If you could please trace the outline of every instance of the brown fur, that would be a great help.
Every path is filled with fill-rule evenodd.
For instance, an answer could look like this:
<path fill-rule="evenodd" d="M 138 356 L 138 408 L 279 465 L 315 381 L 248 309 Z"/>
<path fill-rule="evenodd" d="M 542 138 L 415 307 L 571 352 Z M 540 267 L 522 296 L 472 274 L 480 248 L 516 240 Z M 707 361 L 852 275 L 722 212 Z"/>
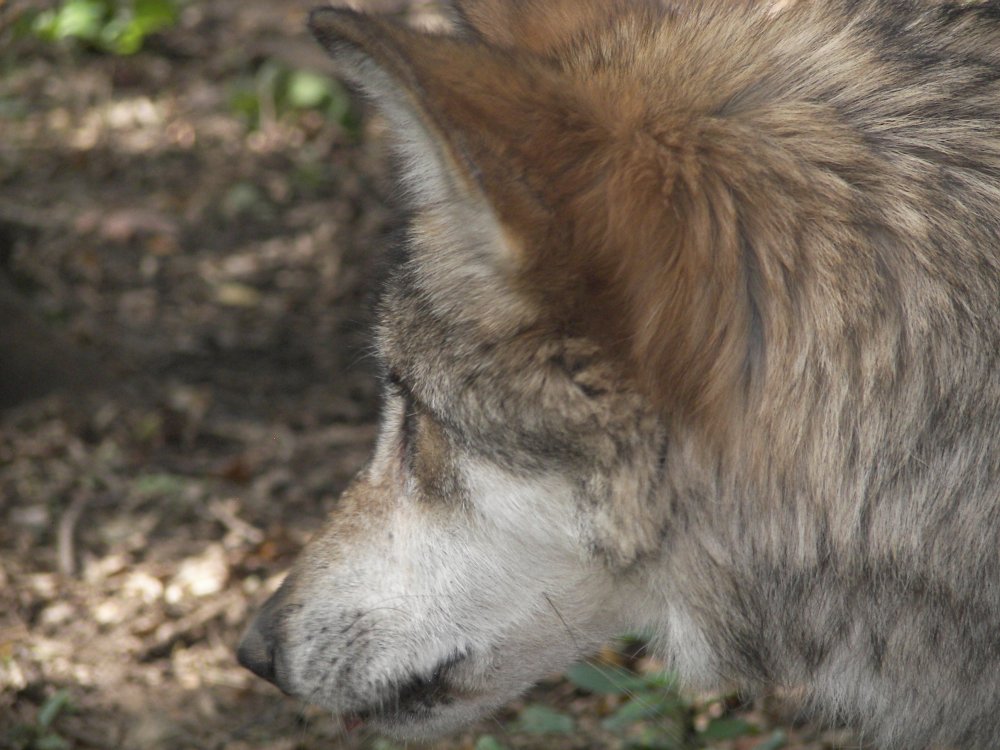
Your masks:
<path fill-rule="evenodd" d="M 333 564 L 347 546 L 371 560 L 376 543 L 403 555 L 381 528 L 408 514 L 414 496 L 429 539 L 442 530 L 461 540 L 457 518 L 489 518 L 496 529 L 522 512 L 572 517 L 583 550 L 565 578 L 527 605 L 541 629 L 550 595 L 560 602 L 560 625 L 597 639 L 616 625 L 595 614 L 642 610 L 633 621 L 658 628 L 667 653 L 688 678 L 754 687 L 797 684 L 812 707 L 865 729 L 881 744 L 911 750 L 948 742 L 967 748 L 997 747 L 1000 734 L 1000 133 L 1000 6 L 881 0 L 799 0 L 784 7 L 719 0 L 701 3 L 463 0 L 457 37 L 419 33 L 388 20 L 328 9 L 314 14 L 311 26 L 349 78 L 373 95 L 397 131 L 414 215 L 404 257 L 387 282 L 377 335 L 393 411 L 376 457 L 334 522 L 306 552 L 280 602 L 290 615 L 283 637 L 300 649 L 304 685 L 340 711 L 385 688 L 330 687 L 344 643 L 312 641 L 348 611 L 335 592 L 345 578 L 355 594 L 399 583 Z M 488 592 L 461 579 L 457 593 L 425 571 L 493 650 L 522 666 L 538 656 L 534 644 L 495 636 Z M 551 504 L 526 505 L 510 477 L 553 490 Z M 446 669 L 466 659 L 463 684 L 493 684 L 472 669 L 474 649 L 458 650 Z M 507 506 L 475 477 L 497 474 L 519 502 Z M 466 566 L 503 592 L 511 578 Z M 538 550 L 558 549 L 559 524 Z"/>
<path fill-rule="evenodd" d="M 745 288 L 729 282 L 742 271 L 738 238 L 731 230 L 733 217 L 712 215 L 726 206 L 707 206 L 713 189 L 721 203 L 729 200 L 718 176 L 704 173 L 697 154 L 701 147 L 686 112 L 665 121 L 648 108 L 648 80 L 625 80 L 613 69 L 586 80 L 584 87 L 551 64 L 515 49 L 498 50 L 453 39 L 432 37 L 368 18 L 363 29 L 350 29 L 360 44 L 370 25 L 381 25 L 380 33 L 394 41 L 383 62 L 421 91 L 424 115 L 451 147 L 468 180 L 484 188 L 505 227 L 524 251 L 518 279 L 550 311 L 548 318 L 632 354 L 653 396 L 676 411 L 712 408 L 732 388 L 745 359 L 739 343 L 746 340 L 750 314 Z M 649 27 L 656 14 L 647 6 L 601 7 L 600 2 L 545 6 L 544 19 L 555 13 L 554 27 L 581 32 L 597 19 L 601 30 L 615 16 L 615 28 L 636 35 L 636 43 L 650 44 Z M 500 20 L 530 9 L 476 2 L 466 12 L 483 37 L 491 39 Z M 530 14 L 526 15 L 538 37 L 527 48 L 571 43 Z M 690 215 L 680 217 L 661 211 L 665 202 Z M 611 39 L 616 47 L 632 43 L 631 39 Z M 524 133 L 520 124 L 528 120 L 533 127 Z"/>

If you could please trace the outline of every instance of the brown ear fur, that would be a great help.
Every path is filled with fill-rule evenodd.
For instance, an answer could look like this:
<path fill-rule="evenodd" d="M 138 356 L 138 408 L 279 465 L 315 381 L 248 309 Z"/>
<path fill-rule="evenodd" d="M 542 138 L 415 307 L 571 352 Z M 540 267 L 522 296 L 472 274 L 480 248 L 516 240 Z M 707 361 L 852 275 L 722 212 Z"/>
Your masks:
<path fill-rule="evenodd" d="M 643 391 L 665 412 L 712 422 L 729 406 L 747 366 L 749 333 L 754 314 L 734 199 L 718 166 L 734 156 L 711 154 L 714 135 L 698 131 L 689 118 L 650 117 L 644 84 L 615 78 L 582 82 L 527 53 L 497 49 L 479 42 L 418 33 L 391 22 L 344 11 L 325 10 L 314 13 L 311 27 L 337 58 L 344 44 L 390 73 L 449 154 L 458 179 L 482 191 L 520 256 L 510 281 L 523 289 L 559 332 L 593 338 L 624 359 Z M 466 0 L 463 11 L 480 24 L 512 5 Z M 629 33 L 639 36 L 656 32 L 653 16 L 632 16 Z M 616 5 L 576 0 L 584 13 Z"/>
<path fill-rule="evenodd" d="M 527 185 L 530 179 L 518 170 L 525 161 L 520 130 L 525 120 L 548 116 L 547 107 L 557 111 L 567 109 L 554 71 L 539 62 L 472 41 L 417 32 L 392 21 L 347 11 L 323 8 L 313 12 L 309 22 L 314 33 L 355 82 L 364 85 L 370 74 L 345 58 L 359 54 L 393 78 L 399 90 L 389 96 L 407 99 L 407 106 L 430 132 L 446 154 L 457 173 L 469 186 L 484 191 L 501 220 L 511 228 L 538 220 L 539 207 Z"/>
<path fill-rule="evenodd" d="M 738 210 L 728 177 L 716 166 L 727 157 L 710 153 L 711 136 L 695 132 L 683 121 L 663 123 L 660 132 L 652 132 L 620 110 L 614 114 L 625 117 L 619 129 L 594 127 L 590 137 L 577 142 L 577 156 L 558 159 L 555 141 L 550 154 L 551 179 L 567 181 L 572 186 L 553 223 L 556 234 L 533 248 L 529 282 L 551 306 L 562 305 L 563 324 L 595 339 L 624 360 L 641 390 L 666 413 L 697 420 L 704 426 L 719 427 L 738 396 L 749 367 L 756 311 L 753 296 L 753 250 L 743 247 Z M 571 149 L 574 139 L 563 137 L 564 148 Z"/>

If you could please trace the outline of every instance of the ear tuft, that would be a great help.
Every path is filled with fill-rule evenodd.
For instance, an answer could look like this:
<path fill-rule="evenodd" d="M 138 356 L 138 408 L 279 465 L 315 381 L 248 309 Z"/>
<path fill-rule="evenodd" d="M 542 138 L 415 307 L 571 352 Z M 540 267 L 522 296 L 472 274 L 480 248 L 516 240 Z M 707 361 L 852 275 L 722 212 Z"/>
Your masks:
<path fill-rule="evenodd" d="M 360 41 L 366 36 L 363 27 L 365 23 L 361 14 L 346 8 L 323 7 L 314 9 L 310 12 L 308 20 L 308 27 L 320 44 L 329 50 L 334 49 L 340 43 L 344 43 L 359 46 Z"/>
<path fill-rule="evenodd" d="M 322 7 L 313 9 L 309 14 L 307 25 L 319 42 L 325 46 L 329 46 L 336 38 L 344 35 L 342 28 L 356 25 L 356 12 L 346 8 Z"/>
<path fill-rule="evenodd" d="M 385 38 L 389 32 L 387 28 L 396 25 L 391 21 L 363 14 L 349 9 L 325 7 L 315 9 L 309 14 L 308 27 L 316 39 L 328 52 L 338 66 L 339 72 L 347 78 L 349 82 L 361 87 L 365 87 L 365 69 L 368 61 L 377 60 L 381 67 L 390 68 L 389 72 L 396 76 L 400 75 L 399 51 L 392 45 L 387 43 Z"/>

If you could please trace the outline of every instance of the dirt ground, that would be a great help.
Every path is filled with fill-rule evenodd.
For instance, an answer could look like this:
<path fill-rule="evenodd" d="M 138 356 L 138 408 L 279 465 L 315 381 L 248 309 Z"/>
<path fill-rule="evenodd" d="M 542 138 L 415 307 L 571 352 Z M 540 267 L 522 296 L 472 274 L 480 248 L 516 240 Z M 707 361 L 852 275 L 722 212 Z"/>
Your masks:
<path fill-rule="evenodd" d="M 8 24 L 19 10 L 0 1 L 0 315 L 0 371 L 18 374 L 0 390 L 0 425 L 0 749 L 106 748 L 269 750 L 394 747 L 375 736 L 346 736 L 332 718 L 283 696 L 236 665 L 232 651 L 251 610 L 280 582 L 281 574 L 369 453 L 378 403 L 365 345 L 369 295 L 378 282 L 378 259 L 397 226 L 379 119 L 359 113 L 360 126 L 347 126 L 313 111 L 281 112 L 262 83 L 262 69 L 327 71 L 324 56 L 303 30 L 309 0 L 215 0 L 185 5 L 178 25 L 148 39 L 138 55 L 118 57 L 16 36 Z M 486 733 L 507 747 L 620 748 L 626 741 L 599 728 L 599 719 L 615 707 L 555 677 L 504 714 L 434 748 L 483 748 Z M 741 708 L 706 699 L 706 711 L 733 710 L 763 730 L 757 737 L 718 743 L 715 747 L 832 747 L 840 735 L 775 724 L 775 714 L 759 702 Z M 519 710 L 535 702 L 573 715 L 578 731 L 553 737 L 516 731 Z M 261 95 L 259 121 L 253 124 L 233 105 L 234 92 L 248 89 Z M 21 397 L 63 386 L 39 399 Z"/>

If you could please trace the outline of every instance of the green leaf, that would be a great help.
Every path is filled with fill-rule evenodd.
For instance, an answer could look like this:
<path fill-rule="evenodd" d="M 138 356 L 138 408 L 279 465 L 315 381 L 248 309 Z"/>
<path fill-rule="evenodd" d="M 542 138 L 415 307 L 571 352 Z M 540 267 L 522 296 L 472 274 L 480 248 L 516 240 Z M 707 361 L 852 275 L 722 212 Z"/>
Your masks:
<path fill-rule="evenodd" d="M 326 116 L 331 120 L 349 129 L 356 124 L 355 110 L 353 109 L 350 96 L 344 88 L 337 81 L 330 79 L 330 90 L 326 108 Z"/>
<path fill-rule="evenodd" d="M 678 681 L 676 674 L 669 671 L 659 671 L 642 675 L 642 681 L 647 689 L 669 691 L 675 691 L 677 687 Z"/>
<path fill-rule="evenodd" d="M 254 77 L 256 88 L 260 96 L 265 96 L 271 99 L 275 99 L 280 88 L 287 75 L 287 70 L 284 66 L 277 62 L 272 60 L 266 60 L 259 68 Z"/>
<path fill-rule="evenodd" d="M 572 717 L 541 705 L 533 705 L 525 708 L 516 722 L 516 729 L 525 733 L 538 735 L 551 734 L 566 734 L 573 731 L 575 723 Z"/>
<path fill-rule="evenodd" d="M 29 111 L 25 102 L 18 98 L 4 96 L 0 96 L 0 120 L 6 119 L 11 120 L 19 120 L 23 119 L 27 116 Z"/>
<path fill-rule="evenodd" d="M 174 0 L 134 0 L 130 9 L 123 6 L 119 7 L 118 12 L 100 29 L 99 42 L 103 48 L 118 55 L 130 55 L 139 51 L 148 35 L 176 23 L 177 11 Z"/>
<path fill-rule="evenodd" d="M 613 668 L 591 663 L 578 663 L 570 667 L 565 674 L 566 678 L 575 686 L 588 692 L 600 695 L 625 695 L 645 688 L 645 682 L 641 676 L 624 672 L 615 672 Z"/>
<path fill-rule="evenodd" d="M 184 487 L 184 478 L 164 473 L 155 473 L 140 476 L 135 479 L 133 487 L 136 492 L 145 496 L 167 496 L 180 494 Z"/>
<path fill-rule="evenodd" d="M 178 0 L 64 0 L 57 8 L 44 11 L 34 16 L 31 23 L 31 32 L 40 38 L 49 41 L 71 38 L 79 39 L 105 51 L 120 55 L 127 55 L 138 51 L 148 35 L 175 23 L 178 18 Z"/>
<path fill-rule="evenodd" d="M 626 745 L 630 750 L 689 750 L 684 740 L 683 734 L 677 726 L 658 727 L 645 727 L 637 739 L 629 740 Z"/>
<path fill-rule="evenodd" d="M 776 730 L 768 739 L 756 746 L 756 750 L 780 750 L 786 746 L 788 741 L 786 733 L 781 730 Z"/>
<path fill-rule="evenodd" d="M 30 31 L 36 36 L 46 41 L 54 41 L 56 38 L 56 30 L 58 19 L 58 15 L 55 9 L 50 9 L 38 13 L 31 21 Z"/>
<path fill-rule="evenodd" d="M 105 50 L 118 55 L 128 55 L 133 54 L 141 48 L 143 37 L 141 32 L 132 21 L 119 17 L 110 20 L 101 30 L 99 36 L 99 44 Z"/>
<path fill-rule="evenodd" d="M 38 726 L 47 729 L 51 726 L 60 713 L 67 709 L 71 706 L 71 697 L 69 691 L 64 689 L 56 692 L 48 698 L 40 709 L 36 719 Z"/>
<path fill-rule="evenodd" d="M 712 721 L 700 736 L 702 740 L 706 742 L 732 739 L 757 733 L 757 728 L 742 719 L 736 718 L 720 718 Z"/>
<path fill-rule="evenodd" d="M 484 735 L 477 740 L 473 750 L 506 750 L 505 746 L 500 743 L 497 739 L 490 735 Z"/>
<path fill-rule="evenodd" d="M 228 218 L 233 219 L 251 215 L 260 215 L 268 211 L 269 207 L 264 196 L 256 186 L 249 182 L 238 182 L 228 189 L 222 199 L 222 211 Z"/>
<path fill-rule="evenodd" d="M 100 33 L 108 14 L 108 6 L 100 0 L 68 0 L 57 11 L 53 32 L 53 36 L 58 39 L 71 37 L 78 38 L 88 41 L 95 41 Z"/>
<path fill-rule="evenodd" d="M 55 733 L 50 732 L 42 735 L 33 741 L 32 746 L 32 750 L 69 750 L 70 746 L 67 740 Z"/>
<path fill-rule="evenodd" d="M 175 24 L 178 18 L 178 11 L 175 0 L 134 0 L 134 23 L 144 36 Z"/>
<path fill-rule="evenodd" d="M 253 122 L 255 122 L 259 116 L 260 102 L 257 92 L 250 86 L 244 83 L 240 85 L 235 86 L 230 96 L 229 101 L 230 108 L 235 112 Z"/>
<path fill-rule="evenodd" d="M 675 713 L 683 705 L 676 695 L 656 693 L 644 693 L 635 696 L 613 714 L 602 722 L 602 726 L 610 731 L 619 732 L 624 730 L 638 722 Z"/>
<path fill-rule="evenodd" d="M 324 76 L 306 71 L 296 70 L 290 72 L 287 85 L 287 94 L 289 103 L 294 107 L 303 109 L 318 107 L 330 97 L 332 90 L 330 80 Z"/>
<path fill-rule="evenodd" d="M 11 746 L 17 750 L 23 750 L 30 747 L 36 738 L 38 733 L 36 727 L 28 724 L 18 723 L 9 729 L 5 729 L 4 740 Z"/>

